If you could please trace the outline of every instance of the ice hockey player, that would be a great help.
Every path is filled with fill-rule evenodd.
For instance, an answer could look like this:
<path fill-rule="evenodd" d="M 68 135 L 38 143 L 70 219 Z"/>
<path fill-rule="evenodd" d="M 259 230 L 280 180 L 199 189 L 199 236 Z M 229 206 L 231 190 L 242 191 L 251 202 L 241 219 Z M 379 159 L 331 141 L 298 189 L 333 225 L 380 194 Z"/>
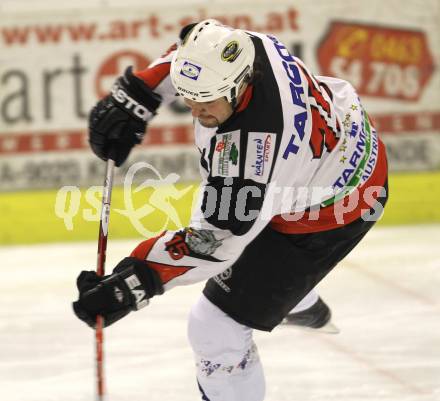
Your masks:
<path fill-rule="evenodd" d="M 204 401 L 260 401 L 264 399 L 265 385 L 263 370 L 252 335 L 253 329 L 271 331 L 284 320 L 312 327 L 320 327 L 328 321 L 330 310 L 313 289 L 362 239 L 382 213 L 387 197 L 387 165 L 385 149 L 354 89 L 348 82 L 335 78 L 316 76 L 274 36 L 230 28 L 214 20 L 206 20 L 183 28 L 179 43 L 144 70 L 134 71 L 130 68 L 115 83 L 110 94 L 96 104 L 90 115 L 90 145 L 98 157 L 107 160 L 111 148 L 116 150 L 115 159 L 117 167 L 125 161 L 131 149 L 142 140 L 147 124 L 155 115 L 159 106 L 173 101 L 178 93 L 190 109 L 194 118 L 195 144 L 200 152 L 200 168 L 202 183 L 199 202 L 188 227 L 175 231 L 168 231 L 142 242 L 103 279 L 92 272 L 82 272 L 78 278 L 79 300 L 73 304 L 76 315 L 93 328 L 97 314 L 103 315 L 107 326 L 148 304 L 148 299 L 170 291 L 173 287 L 207 280 L 203 293 L 190 312 L 187 335 L 196 358 L 197 380 Z"/>

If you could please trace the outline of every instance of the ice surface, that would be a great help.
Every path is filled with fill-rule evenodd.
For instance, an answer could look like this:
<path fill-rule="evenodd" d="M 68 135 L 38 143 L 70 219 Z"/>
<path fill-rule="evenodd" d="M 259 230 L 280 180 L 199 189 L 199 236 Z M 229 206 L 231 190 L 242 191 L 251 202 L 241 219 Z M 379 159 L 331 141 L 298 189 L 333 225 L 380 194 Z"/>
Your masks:
<path fill-rule="evenodd" d="M 353 253 L 328 276 L 319 287 L 321 295 L 332 306 L 335 322 L 342 331 L 339 335 L 320 334 L 282 326 L 269 333 L 256 332 L 255 337 L 266 372 L 268 401 L 440 401 L 440 230 L 439 226 L 375 228 Z M 93 332 L 75 318 L 71 310 L 71 302 L 76 296 L 74 281 L 80 269 L 95 269 L 96 243 L 0 247 L 1 274 L 0 285 L 0 400 L 10 401 L 94 400 L 95 389 L 94 350 Z M 192 354 L 186 339 L 186 319 L 190 306 L 199 297 L 201 284 L 177 289 L 154 300 L 150 306 L 105 330 L 105 360 L 108 401 L 194 401 L 200 399 L 195 385 Z M 107 271 L 136 245 L 136 241 L 113 241 L 109 239 Z"/>

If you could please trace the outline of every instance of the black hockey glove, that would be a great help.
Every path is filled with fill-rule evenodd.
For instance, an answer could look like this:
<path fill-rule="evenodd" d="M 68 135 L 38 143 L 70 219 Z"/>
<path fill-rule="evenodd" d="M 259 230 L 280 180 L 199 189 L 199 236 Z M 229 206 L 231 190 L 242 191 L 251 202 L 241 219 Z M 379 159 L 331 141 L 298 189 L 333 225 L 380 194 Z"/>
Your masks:
<path fill-rule="evenodd" d="M 128 67 L 123 76 L 118 78 L 112 88 L 111 93 L 98 102 L 89 115 L 89 141 L 94 154 L 106 161 L 109 157 L 114 159 L 116 166 L 120 166 L 127 158 L 132 148 L 141 142 L 145 134 L 147 123 L 154 115 L 161 101 L 161 96 L 155 93 L 140 79 L 133 75 L 131 67 Z"/>
<path fill-rule="evenodd" d="M 163 294 L 164 290 L 159 276 L 157 272 L 147 266 L 146 262 L 132 257 L 127 257 L 116 266 L 111 275 L 100 277 L 93 271 L 82 271 L 78 277 L 77 282 L 77 286 L 79 290 L 79 300 L 73 303 L 74 312 L 78 318 L 82 320 L 94 329 L 97 315 L 101 315 L 104 319 L 104 327 L 107 327 L 125 316 L 133 310 L 138 310 L 149 304 L 147 300 L 155 295 Z"/>

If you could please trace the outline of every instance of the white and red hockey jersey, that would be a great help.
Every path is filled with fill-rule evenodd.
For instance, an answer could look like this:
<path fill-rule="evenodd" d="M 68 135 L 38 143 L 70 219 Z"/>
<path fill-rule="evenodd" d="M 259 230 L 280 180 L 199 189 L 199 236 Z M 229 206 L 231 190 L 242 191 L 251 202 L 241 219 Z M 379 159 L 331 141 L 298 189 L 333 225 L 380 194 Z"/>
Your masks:
<path fill-rule="evenodd" d="M 208 279 L 220 273 L 232 265 L 251 241 L 269 224 L 275 230 L 285 233 L 307 233 L 333 229 L 359 218 L 373 207 L 387 179 L 387 165 L 385 149 L 361 104 L 355 90 L 348 82 L 334 78 L 313 76 L 301 60 L 291 55 L 283 44 L 271 36 L 250 32 L 262 78 L 248 87 L 234 114 L 217 128 L 205 128 L 195 121 L 195 144 L 200 152 L 200 171 L 202 179 L 199 202 L 188 227 L 179 231 L 167 231 L 138 245 L 131 255 L 146 260 L 150 267 L 158 271 L 166 289 Z M 170 63 L 175 48 L 171 48 L 168 53 L 154 62 L 146 70 L 135 72 L 148 86 L 161 96 L 165 103 L 174 100 L 176 93 L 169 78 Z"/>

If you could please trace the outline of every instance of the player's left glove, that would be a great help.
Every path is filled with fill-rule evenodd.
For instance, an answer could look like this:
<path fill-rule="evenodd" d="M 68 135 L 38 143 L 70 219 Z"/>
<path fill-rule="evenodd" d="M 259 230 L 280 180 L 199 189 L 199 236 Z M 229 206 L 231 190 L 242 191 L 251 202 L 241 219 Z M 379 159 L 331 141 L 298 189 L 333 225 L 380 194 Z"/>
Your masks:
<path fill-rule="evenodd" d="M 149 304 L 147 300 L 155 295 L 163 294 L 164 290 L 158 273 L 154 270 L 148 267 L 147 262 L 131 257 L 127 257 L 116 266 L 111 275 L 100 277 L 93 271 L 82 271 L 77 280 L 77 285 L 79 292 L 79 300 L 73 303 L 73 308 L 76 316 L 94 329 L 97 315 L 101 315 L 104 319 L 104 326 L 106 327 L 119 320 L 133 310 L 138 310 Z"/>

